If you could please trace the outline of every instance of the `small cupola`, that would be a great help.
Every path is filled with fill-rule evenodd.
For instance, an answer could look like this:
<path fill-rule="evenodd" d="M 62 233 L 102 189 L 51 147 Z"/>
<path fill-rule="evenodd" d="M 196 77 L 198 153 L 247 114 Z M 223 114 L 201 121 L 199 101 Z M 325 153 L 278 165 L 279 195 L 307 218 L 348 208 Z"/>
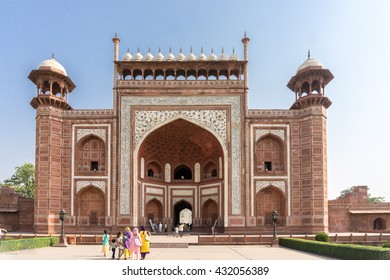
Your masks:
<path fill-rule="evenodd" d="M 39 64 L 37 69 L 31 71 L 28 77 L 37 87 L 37 96 L 33 98 L 30 104 L 35 109 L 39 106 L 44 104 L 67 110 L 72 109 L 68 102 L 68 97 L 69 93 L 73 91 L 76 86 L 75 85 L 68 75 L 66 70 L 59 62 L 55 60 L 53 53 L 52 58 L 44 61 Z"/>
<path fill-rule="evenodd" d="M 311 57 L 309 49 L 308 53 L 308 57 L 298 68 L 295 75 L 289 80 L 287 87 L 295 93 L 295 103 L 291 107 L 291 109 L 300 109 L 315 105 L 321 105 L 328 109 L 332 102 L 325 96 L 325 87 L 334 77 L 330 70 L 324 68 L 323 64 L 319 61 Z"/>

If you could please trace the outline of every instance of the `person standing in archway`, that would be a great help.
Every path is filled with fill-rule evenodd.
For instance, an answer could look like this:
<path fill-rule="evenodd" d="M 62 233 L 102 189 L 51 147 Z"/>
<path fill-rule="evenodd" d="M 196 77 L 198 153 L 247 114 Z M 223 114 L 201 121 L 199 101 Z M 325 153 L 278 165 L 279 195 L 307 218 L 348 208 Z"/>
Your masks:
<path fill-rule="evenodd" d="M 180 237 L 183 237 L 184 226 L 181 222 L 181 224 L 179 224 L 179 233 Z"/>

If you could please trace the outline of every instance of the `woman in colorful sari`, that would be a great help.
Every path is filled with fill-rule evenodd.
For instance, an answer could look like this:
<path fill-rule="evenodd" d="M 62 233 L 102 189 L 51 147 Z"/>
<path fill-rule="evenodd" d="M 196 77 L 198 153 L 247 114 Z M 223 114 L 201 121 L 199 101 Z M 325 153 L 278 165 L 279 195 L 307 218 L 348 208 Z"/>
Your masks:
<path fill-rule="evenodd" d="M 146 256 L 146 254 L 149 254 L 150 252 L 150 248 L 151 234 L 149 231 L 145 230 L 145 226 L 141 226 L 140 236 L 142 240 L 142 245 L 140 249 L 141 255 L 141 260 L 144 260 Z"/>
<path fill-rule="evenodd" d="M 132 256 L 132 260 L 140 260 L 140 248 L 142 245 L 142 241 L 140 235 L 138 231 L 138 228 L 134 228 L 132 237 L 130 240 L 130 249 Z"/>
<path fill-rule="evenodd" d="M 129 227 L 126 227 L 123 235 L 123 239 L 124 253 L 124 258 L 125 260 L 130 259 L 131 254 L 130 249 L 130 242 L 132 235 L 132 234 Z"/>

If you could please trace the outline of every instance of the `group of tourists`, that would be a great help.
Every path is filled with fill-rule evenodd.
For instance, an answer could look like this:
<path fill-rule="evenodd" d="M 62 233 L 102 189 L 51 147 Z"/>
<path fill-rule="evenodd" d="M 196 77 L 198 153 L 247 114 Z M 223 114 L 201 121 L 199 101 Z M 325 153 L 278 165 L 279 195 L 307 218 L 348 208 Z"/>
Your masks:
<path fill-rule="evenodd" d="M 168 231 L 168 226 L 166 222 L 164 225 L 163 225 L 161 221 L 160 222 L 156 223 L 158 222 L 153 222 L 152 225 L 152 231 L 156 233 L 158 232 L 161 233 L 164 231 L 166 234 Z"/>
<path fill-rule="evenodd" d="M 131 232 L 130 227 L 126 227 L 123 233 L 119 231 L 116 236 L 110 240 L 110 236 L 105 229 L 102 239 L 102 246 L 103 244 L 102 252 L 105 257 L 107 257 L 109 249 L 113 253 L 111 258 L 119 260 L 123 257 L 126 261 L 127 259 L 136 260 L 144 260 L 146 256 L 150 251 L 151 233 L 142 226 L 140 232 L 136 226 Z"/>

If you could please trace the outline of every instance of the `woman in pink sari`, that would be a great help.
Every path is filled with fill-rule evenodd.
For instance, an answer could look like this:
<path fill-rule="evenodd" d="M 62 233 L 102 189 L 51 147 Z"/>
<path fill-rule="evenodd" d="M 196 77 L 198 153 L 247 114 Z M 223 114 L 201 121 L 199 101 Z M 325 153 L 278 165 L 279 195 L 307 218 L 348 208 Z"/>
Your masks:
<path fill-rule="evenodd" d="M 138 228 L 134 228 L 133 230 L 133 234 L 130 240 L 130 250 L 132 254 L 132 260 L 140 260 L 140 256 L 141 256 L 140 252 L 140 248 L 142 245 L 142 240 L 140 235 L 138 231 Z"/>

